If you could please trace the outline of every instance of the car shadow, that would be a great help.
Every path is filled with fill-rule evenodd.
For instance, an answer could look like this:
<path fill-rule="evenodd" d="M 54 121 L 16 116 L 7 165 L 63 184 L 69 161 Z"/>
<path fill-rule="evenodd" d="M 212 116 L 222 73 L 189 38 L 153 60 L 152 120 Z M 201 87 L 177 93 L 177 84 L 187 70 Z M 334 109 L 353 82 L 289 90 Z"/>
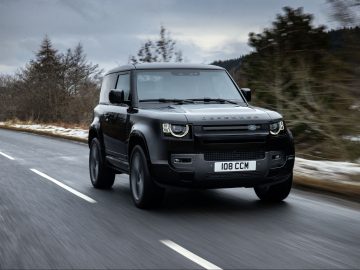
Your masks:
<path fill-rule="evenodd" d="M 234 212 L 239 213 L 269 211 L 282 211 L 291 209 L 291 204 L 285 201 L 276 203 L 271 203 L 260 201 L 253 193 L 252 189 L 237 188 L 227 189 L 210 189 L 206 190 L 198 189 L 194 189 L 168 188 L 163 199 L 162 203 L 155 207 L 145 211 L 151 213 L 165 214 L 184 213 L 209 213 L 207 214 L 215 213 L 217 214 L 222 213 L 226 214 Z M 112 189 L 108 190 L 96 190 L 96 193 L 102 195 L 104 199 L 110 200 L 122 207 L 136 208 L 133 203 L 130 189 L 127 181 L 117 181 Z"/>
<path fill-rule="evenodd" d="M 247 193 L 243 198 L 244 192 L 239 192 L 235 189 L 232 189 L 231 193 L 221 189 L 217 190 L 199 190 L 177 189 L 171 189 L 166 192 L 164 200 L 161 205 L 157 209 L 157 211 L 165 213 L 166 212 L 203 212 L 214 213 L 247 212 L 267 210 L 284 209 L 288 208 L 291 205 L 285 201 L 277 203 L 269 203 L 261 201 L 254 196 L 250 198 Z M 252 192 L 252 190 L 247 190 L 248 192 Z"/>

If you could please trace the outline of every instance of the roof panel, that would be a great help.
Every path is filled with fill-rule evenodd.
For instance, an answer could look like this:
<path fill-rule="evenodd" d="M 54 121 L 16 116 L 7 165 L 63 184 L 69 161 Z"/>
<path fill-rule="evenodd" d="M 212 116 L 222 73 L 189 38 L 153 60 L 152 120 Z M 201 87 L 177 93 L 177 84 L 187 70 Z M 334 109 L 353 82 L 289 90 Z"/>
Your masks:
<path fill-rule="evenodd" d="M 212 65 L 200 64 L 178 63 L 140 63 L 142 64 L 137 64 L 133 65 L 131 64 L 122 66 L 112 69 L 108 72 L 106 74 L 136 69 L 142 70 L 155 69 L 206 69 L 219 70 L 223 70 L 223 68 L 218 66 Z"/>

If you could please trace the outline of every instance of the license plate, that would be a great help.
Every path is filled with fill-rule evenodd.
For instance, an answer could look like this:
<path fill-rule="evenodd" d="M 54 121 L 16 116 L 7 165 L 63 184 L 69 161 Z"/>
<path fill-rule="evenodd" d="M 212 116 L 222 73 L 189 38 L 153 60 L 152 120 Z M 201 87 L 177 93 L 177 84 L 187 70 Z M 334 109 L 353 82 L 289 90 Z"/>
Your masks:
<path fill-rule="evenodd" d="M 256 169 L 256 161 L 231 161 L 229 162 L 215 162 L 214 171 L 217 172 L 225 172 L 244 171 L 255 171 Z"/>

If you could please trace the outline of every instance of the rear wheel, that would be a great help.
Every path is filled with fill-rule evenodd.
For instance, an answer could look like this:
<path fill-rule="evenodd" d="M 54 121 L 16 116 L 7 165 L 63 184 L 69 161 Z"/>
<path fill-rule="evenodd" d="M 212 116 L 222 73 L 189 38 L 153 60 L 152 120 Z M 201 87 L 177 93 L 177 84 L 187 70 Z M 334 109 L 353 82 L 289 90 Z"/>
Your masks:
<path fill-rule="evenodd" d="M 100 142 L 95 137 L 91 142 L 90 148 L 89 161 L 90 178 L 93 186 L 99 189 L 110 189 L 113 185 L 115 178 L 115 173 L 111 169 L 106 166 L 105 159 Z"/>
<path fill-rule="evenodd" d="M 292 185 L 293 175 L 292 177 L 292 173 L 286 180 L 286 181 L 274 185 L 268 186 L 255 187 L 254 189 L 256 194 L 260 200 L 272 202 L 278 202 L 283 200 L 289 195 Z"/>
<path fill-rule="evenodd" d="M 137 145 L 132 151 L 130 163 L 130 184 L 133 200 L 135 204 L 138 208 L 149 208 L 153 207 L 157 205 L 162 201 L 164 193 L 164 189 L 156 185 L 152 179 L 149 169 L 147 160 L 144 152 L 142 148 Z"/>

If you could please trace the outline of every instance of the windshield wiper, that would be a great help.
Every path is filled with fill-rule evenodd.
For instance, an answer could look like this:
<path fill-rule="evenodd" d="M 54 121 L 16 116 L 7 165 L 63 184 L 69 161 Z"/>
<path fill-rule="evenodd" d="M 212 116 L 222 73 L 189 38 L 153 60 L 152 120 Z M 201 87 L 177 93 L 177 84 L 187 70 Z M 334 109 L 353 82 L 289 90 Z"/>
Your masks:
<path fill-rule="evenodd" d="M 205 97 L 203 98 L 185 99 L 167 99 L 163 98 L 155 99 L 142 99 L 138 101 L 141 102 L 151 102 L 170 103 L 177 103 L 181 104 L 188 103 L 195 103 L 196 101 L 209 102 L 213 102 L 226 103 L 240 105 L 236 102 L 231 100 L 219 98 L 209 98 Z"/>
<path fill-rule="evenodd" d="M 152 102 L 169 103 L 181 103 L 179 104 L 188 103 L 194 103 L 194 101 L 189 99 L 170 99 L 160 98 L 158 99 L 142 99 L 138 101 L 141 102 Z"/>
<path fill-rule="evenodd" d="M 187 100 L 195 101 L 212 102 L 228 103 L 233 104 L 240 105 L 236 102 L 231 100 L 219 98 L 210 98 L 204 97 L 204 98 L 188 99 Z"/>

